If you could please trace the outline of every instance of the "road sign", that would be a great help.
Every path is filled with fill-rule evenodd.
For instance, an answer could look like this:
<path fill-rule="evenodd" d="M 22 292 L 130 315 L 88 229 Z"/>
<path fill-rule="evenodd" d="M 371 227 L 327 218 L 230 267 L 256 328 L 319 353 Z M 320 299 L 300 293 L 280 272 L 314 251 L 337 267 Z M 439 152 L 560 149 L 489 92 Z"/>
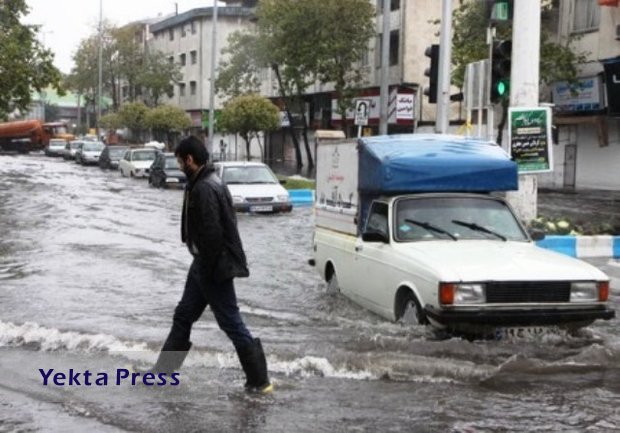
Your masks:
<path fill-rule="evenodd" d="M 509 108 L 509 139 L 510 153 L 513 160 L 518 164 L 519 173 L 526 173 L 549 172 L 553 170 L 553 165 L 551 144 L 552 140 L 551 131 L 551 109 L 547 107 L 526 108 L 518 107 L 513 108 Z"/>
<path fill-rule="evenodd" d="M 358 126 L 367 126 L 369 117 L 371 101 L 366 99 L 357 99 L 355 105 L 355 119 L 354 124 Z"/>

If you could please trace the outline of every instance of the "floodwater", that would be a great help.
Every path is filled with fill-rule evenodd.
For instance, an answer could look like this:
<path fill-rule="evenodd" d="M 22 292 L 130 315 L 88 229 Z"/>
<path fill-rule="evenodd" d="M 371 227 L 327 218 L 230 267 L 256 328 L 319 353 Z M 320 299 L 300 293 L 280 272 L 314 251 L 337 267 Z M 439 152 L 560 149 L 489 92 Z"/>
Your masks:
<path fill-rule="evenodd" d="M 179 238 L 181 191 L 150 189 L 144 180 L 123 178 L 118 174 L 38 155 L 18 156 L 1 155 L 0 160 L 0 432 L 410 432 L 501 432 L 524 431 L 601 432 L 620 431 L 620 331 L 617 320 L 597 322 L 574 336 L 553 332 L 501 341 L 469 341 L 459 338 L 437 339 L 428 329 L 387 322 L 328 290 L 307 262 L 311 255 L 313 209 L 300 207 L 288 215 L 265 216 L 239 215 L 239 226 L 251 267 L 251 278 L 236 281 L 240 308 L 251 332 L 262 339 L 276 391 L 270 396 L 251 396 L 243 392 L 244 378 L 232 346 L 207 311 L 193 329 L 193 349 L 181 373 L 181 385 L 157 387 L 110 383 L 106 386 L 44 386 L 40 370 L 108 372 L 111 377 L 131 363 L 153 363 L 170 326 L 173 310 L 180 297 L 190 258 Z M 617 277 L 612 284 L 612 304 L 617 311 L 620 306 L 620 288 Z M 613 261 L 598 261 L 596 265 L 620 275 L 620 265 Z"/>

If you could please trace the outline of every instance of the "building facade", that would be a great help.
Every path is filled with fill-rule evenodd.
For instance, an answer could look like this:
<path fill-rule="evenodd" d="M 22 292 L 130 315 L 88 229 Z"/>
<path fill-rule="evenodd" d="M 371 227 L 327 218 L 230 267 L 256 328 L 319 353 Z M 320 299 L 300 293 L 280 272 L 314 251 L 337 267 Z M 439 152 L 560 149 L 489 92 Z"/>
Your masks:
<path fill-rule="evenodd" d="M 566 41 L 572 37 L 575 50 L 587 54 L 587 62 L 579 66 L 580 86 L 572 93 L 566 83 L 554 83 L 551 90 L 554 107 L 554 123 L 557 129 L 556 138 L 553 148 L 554 171 L 550 173 L 538 175 L 540 187 L 575 189 L 620 189 L 620 177 L 617 173 L 620 168 L 620 13 L 618 1 L 600 0 L 566 0 L 559 3 L 559 40 Z"/>
<path fill-rule="evenodd" d="M 214 108 L 216 113 L 225 101 L 215 95 L 214 107 L 210 107 L 212 43 L 213 27 L 213 7 L 207 7 L 190 10 L 168 18 L 150 26 L 152 37 L 148 43 L 149 50 L 158 50 L 167 55 L 169 61 L 179 64 L 181 68 L 182 78 L 171 90 L 171 97 L 164 97 L 162 102 L 181 107 L 188 112 L 192 120 L 192 127 L 198 130 L 208 128 L 209 109 Z M 218 59 L 222 50 L 226 45 L 228 37 L 233 32 L 246 29 L 251 26 L 252 9 L 237 3 L 224 7 L 218 7 L 216 45 L 216 54 Z"/>

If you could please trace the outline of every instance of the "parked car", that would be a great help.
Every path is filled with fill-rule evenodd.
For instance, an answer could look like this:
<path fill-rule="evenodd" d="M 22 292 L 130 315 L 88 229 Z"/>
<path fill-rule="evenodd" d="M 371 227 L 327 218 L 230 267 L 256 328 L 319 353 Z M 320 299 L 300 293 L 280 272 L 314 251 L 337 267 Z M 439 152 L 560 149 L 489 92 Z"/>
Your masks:
<path fill-rule="evenodd" d="M 136 149 L 130 149 L 126 151 L 122 159 L 120 160 L 118 168 L 122 176 L 137 177 L 148 177 L 150 172 L 150 168 L 155 159 L 158 152 L 157 150 L 150 148 L 138 148 Z"/>
<path fill-rule="evenodd" d="M 76 163 L 79 163 L 83 165 L 96 164 L 98 163 L 100 155 L 105 145 L 101 142 L 96 142 L 86 141 L 82 142 L 76 153 L 75 157 Z"/>
<path fill-rule="evenodd" d="M 155 160 L 150 168 L 149 179 L 149 184 L 158 187 L 164 188 L 178 186 L 184 186 L 187 180 L 185 174 L 181 171 L 174 153 L 167 153 L 159 152 Z"/>
<path fill-rule="evenodd" d="M 79 140 L 69 141 L 65 146 L 65 148 L 63 154 L 63 159 L 68 160 L 74 160 L 77 152 L 83 142 Z"/>
<path fill-rule="evenodd" d="M 268 166 L 262 163 L 254 162 L 219 162 L 214 165 L 221 180 L 228 188 L 233 199 L 233 203 L 237 211 L 244 212 L 268 213 L 275 212 L 290 212 L 292 208 L 289 193 L 280 183 L 277 178 Z"/>
<path fill-rule="evenodd" d="M 118 169 L 119 162 L 122 158 L 127 150 L 129 150 L 129 146 L 106 145 L 101 154 L 99 158 L 99 164 L 100 168 L 105 169 Z"/>
<path fill-rule="evenodd" d="M 67 142 L 66 140 L 62 139 L 50 139 L 49 144 L 46 148 L 44 152 L 46 156 L 50 156 L 55 157 L 63 156 Z"/>

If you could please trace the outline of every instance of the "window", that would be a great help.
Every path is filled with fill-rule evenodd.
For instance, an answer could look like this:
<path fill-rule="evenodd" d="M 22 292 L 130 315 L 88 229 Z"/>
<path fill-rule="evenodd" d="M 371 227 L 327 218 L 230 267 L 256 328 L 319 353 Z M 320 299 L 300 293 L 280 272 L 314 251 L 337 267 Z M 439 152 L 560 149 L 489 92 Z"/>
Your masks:
<path fill-rule="evenodd" d="M 185 96 L 185 92 L 186 84 L 184 83 L 179 83 L 179 95 L 181 96 Z"/>
<path fill-rule="evenodd" d="M 196 28 L 195 21 L 192 21 L 191 24 L 191 34 L 196 34 Z"/>
<path fill-rule="evenodd" d="M 174 85 L 170 84 L 166 92 L 166 95 L 170 98 L 172 98 L 174 95 Z"/>
<path fill-rule="evenodd" d="M 574 0 L 574 8 L 573 25 L 572 32 L 580 32 L 593 31 L 598 29 L 600 20 L 600 9 L 601 9 L 596 0 Z"/>
<path fill-rule="evenodd" d="M 400 41 L 399 30 L 394 30 L 390 32 L 389 64 L 391 66 L 398 65 L 399 61 L 399 55 Z M 376 62 L 378 68 L 381 67 L 382 61 L 382 40 L 383 34 L 379 34 L 377 38 L 377 49 L 375 50 L 378 55 Z"/>
<path fill-rule="evenodd" d="M 387 238 L 389 237 L 388 216 L 388 205 L 384 203 L 378 202 L 374 202 L 371 208 L 366 226 L 366 232 L 377 232 L 382 234 Z"/>
<path fill-rule="evenodd" d="M 196 90 L 197 84 L 196 86 L 196 81 L 190 81 L 190 95 L 196 95 Z"/>
<path fill-rule="evenodd" d="M 400 8 L 400 0 L 390 0 L 390 10 L 392 11 L 399 10 Z M 378 0 L 377 5 L 377 11 L 380 15 L 382 11 L 384 6 L 384 0 Z"/>
<path fill-rule="evenodd" d="M 395 30 L 390 32 L 390 37 L 389 60 L 389 65 L 391 66 L 398 65 L 399 61 L 399 48 L 400 44 L 399 37 L 399 30 Z"/>
<path fill-rule="evenodd" d="M 169 64 L 173 64 L 174 62 L 174 58 L 173 56 L 169 56 L 168 59 Z"/>
<path fill-rule="evenodd" d="M 181 28 L 181 36 L 182 38 L 186 37 L 187 34 L 186 31 L 185 25 L 182 25 Z"/>
<path fill-rule="evenodd" d="M 169 40 L 172 41 L 174 40 L 174 30 L 175 29 L 171 28 L 169 30 Z"/>
<path fill-rule="evenodd" d="M 364 66 L 368 66 L 369 62 L 369 51 L 367 48 L 362 54 L 360 61 L 361 65 Z"/>
<path fill-rule="evenodd" d="M 190 52 L 191 63 L 192 65 L 197 63 L 197 51 L 194 50 Z"/>
<path fill-rule="evenodd" d="M 186 64 L 186 54 L 184 53 L 179 56 L 180 60 L 180 64 L 181 66 L 185 66 Z"/>

